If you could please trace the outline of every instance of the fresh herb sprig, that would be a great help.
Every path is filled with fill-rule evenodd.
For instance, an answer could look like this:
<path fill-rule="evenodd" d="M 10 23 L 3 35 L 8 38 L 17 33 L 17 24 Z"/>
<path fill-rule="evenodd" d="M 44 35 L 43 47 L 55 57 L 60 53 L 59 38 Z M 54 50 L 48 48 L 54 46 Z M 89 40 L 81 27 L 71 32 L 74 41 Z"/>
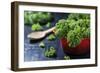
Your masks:
<path fill-rule="evenodd" d="M 47 57 L 51 58 L 52 57 L 56 57 L 56 49 L 53 47 L 48 48 L 50 49 L 45 50 L 44 56 L 45 55 Z"/>
<path fill-rule="evenodd" d="M 33 24 L 31 28 L 32 30 L 37 31 L 42 30 L 44 28 L 38 23 L 34 24 Z"/>
<path fill-rule="evenodd" d="M 90 36 L 90 15 L 88 14 L 77 14 L 79 13 L 75 14 L 77 13 L 72 13 L 71 15 L 70 13 L 67 19 L 63 19 L 59 20 L 56 24 L 56 32 L 55 32 L 58 37 L 61 38 L 66 38 L 67 39 L 69 43 L 69 47 L 74 47 L 78 45 L 80 43 L 81 39 L 85 38 L 89 38 Z"/>
<path fill-rule="evenodd" d="M 50 41 L 52 41 L 56 39 L 55 35 L 53 34 L 50 35 L 46 38 Z"/>
<path fill-rule="evenodd" d="M 24 14 L 24 24 L 27 25 L 31 25 L 37 23 L 39 23 L 45 25 L 47 23 L 52 21 L 54 17 L 53 17 L 52 13 L 48 12 L 39 12 L 29 11 L 25 11 Z"/>

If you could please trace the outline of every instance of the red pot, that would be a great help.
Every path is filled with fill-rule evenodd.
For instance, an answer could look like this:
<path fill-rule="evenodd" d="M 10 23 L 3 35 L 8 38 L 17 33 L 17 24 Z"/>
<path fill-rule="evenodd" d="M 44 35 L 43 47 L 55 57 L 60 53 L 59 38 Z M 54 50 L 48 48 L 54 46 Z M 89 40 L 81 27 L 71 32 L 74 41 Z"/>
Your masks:
<path fill-rule="evenodd" d="M 90 52 L 90 38 L 85 38 L 81 40 L 80 44 L 75 47 L 71 48 L 68 46 L 68 42 L 67 39 L 63 38 L 61 40 L 62 47 L 64 51 L 66 54 L 75 55 L 82 55 L 86 54 Z"/>

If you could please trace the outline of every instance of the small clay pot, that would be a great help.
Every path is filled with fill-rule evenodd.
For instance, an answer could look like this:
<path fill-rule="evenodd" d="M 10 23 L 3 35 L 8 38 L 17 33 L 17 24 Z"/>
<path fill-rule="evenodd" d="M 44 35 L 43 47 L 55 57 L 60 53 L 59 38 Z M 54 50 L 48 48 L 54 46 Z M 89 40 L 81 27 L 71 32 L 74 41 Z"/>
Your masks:
<path fill-rule="evenodd" d="M 88 54 L 90 51 L 90 38 L 85 38 L 81 40 L 80 44 L 75 47 L 72 47 L 72 48 L 68 46 L 68 42 L 67 39 L 63 38 L 62 37 L 61 42 L 64 53 L 72 55 L 81 55 Z"/>

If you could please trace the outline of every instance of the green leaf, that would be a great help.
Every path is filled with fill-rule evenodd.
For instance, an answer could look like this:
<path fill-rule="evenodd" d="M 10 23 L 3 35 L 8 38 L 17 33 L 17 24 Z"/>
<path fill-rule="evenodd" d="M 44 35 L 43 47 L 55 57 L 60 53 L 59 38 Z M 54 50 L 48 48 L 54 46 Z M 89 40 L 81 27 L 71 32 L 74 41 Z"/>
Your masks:
<path fill-rule="evenodd" d="M 62 38 L 66 38 L 67 39 L 69 43 L 69 47 L 74 47 L 78 45 L 80 43 L 81 39 L 85 38 L 89 38 L 90 36 L 90 14 L 75 13 L 70 13 L 72 14 L 69 14 L 67 19 L 63 19 L 59 20 L 56 24 L 56 32 L 55 33 L 57 37 Z"/>
<path fill-rule="evenodd" d="M 38 45 L 42 48 L 45 48 L 45 44 L 42 42 Z"/>
<path fill-rule="evenodd" d="M 66 60 L 70 60 L 70 56 L 64 56 L 65 61 Z"/>
<path fill-rule="evenodd" d="M 56 57 L 56 49 L 54 47 L 50 47 L 50 48 L 45 50 L 44 55 L 47 57 L 51 58 Z"/>
<path fill-rule="evenodd" d="M 56 38 L 54 34 L 49 35 L 47 38 L 50 42 L 51 41 L 55 40 L 55 38 Z"/>
<path fill-rule="evenodd" d="M 38 23 L 37 24 L 33 24 L 31 29 L 35 31 L 38 31 L 43 29 L 41 25 Z"/>
<path fill-rule="evenodd" d="M 46 25 L 47 28 L 48 26 L 48 29 L 51 25 L 51 23 L 49 21 Z"/>

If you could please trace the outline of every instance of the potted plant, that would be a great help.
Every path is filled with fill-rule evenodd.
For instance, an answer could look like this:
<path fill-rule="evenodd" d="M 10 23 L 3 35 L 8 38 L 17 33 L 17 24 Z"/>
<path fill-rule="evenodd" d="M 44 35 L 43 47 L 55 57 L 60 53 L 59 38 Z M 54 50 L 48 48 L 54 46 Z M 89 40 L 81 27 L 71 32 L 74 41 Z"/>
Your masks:
<path fill-rule="evenodd" d="M 67 19 L 63 19 L 59 20 L 56 24 L 56 29 L 55 33 L 60 39 L 62 46 L 63 49 L 65 53 L 72 55 L 83 55 L 89 53 L 90 49 L 90 15 L 88 14 L 84 14 L 72 13 L 70 14 L 69 14 Z"/>

